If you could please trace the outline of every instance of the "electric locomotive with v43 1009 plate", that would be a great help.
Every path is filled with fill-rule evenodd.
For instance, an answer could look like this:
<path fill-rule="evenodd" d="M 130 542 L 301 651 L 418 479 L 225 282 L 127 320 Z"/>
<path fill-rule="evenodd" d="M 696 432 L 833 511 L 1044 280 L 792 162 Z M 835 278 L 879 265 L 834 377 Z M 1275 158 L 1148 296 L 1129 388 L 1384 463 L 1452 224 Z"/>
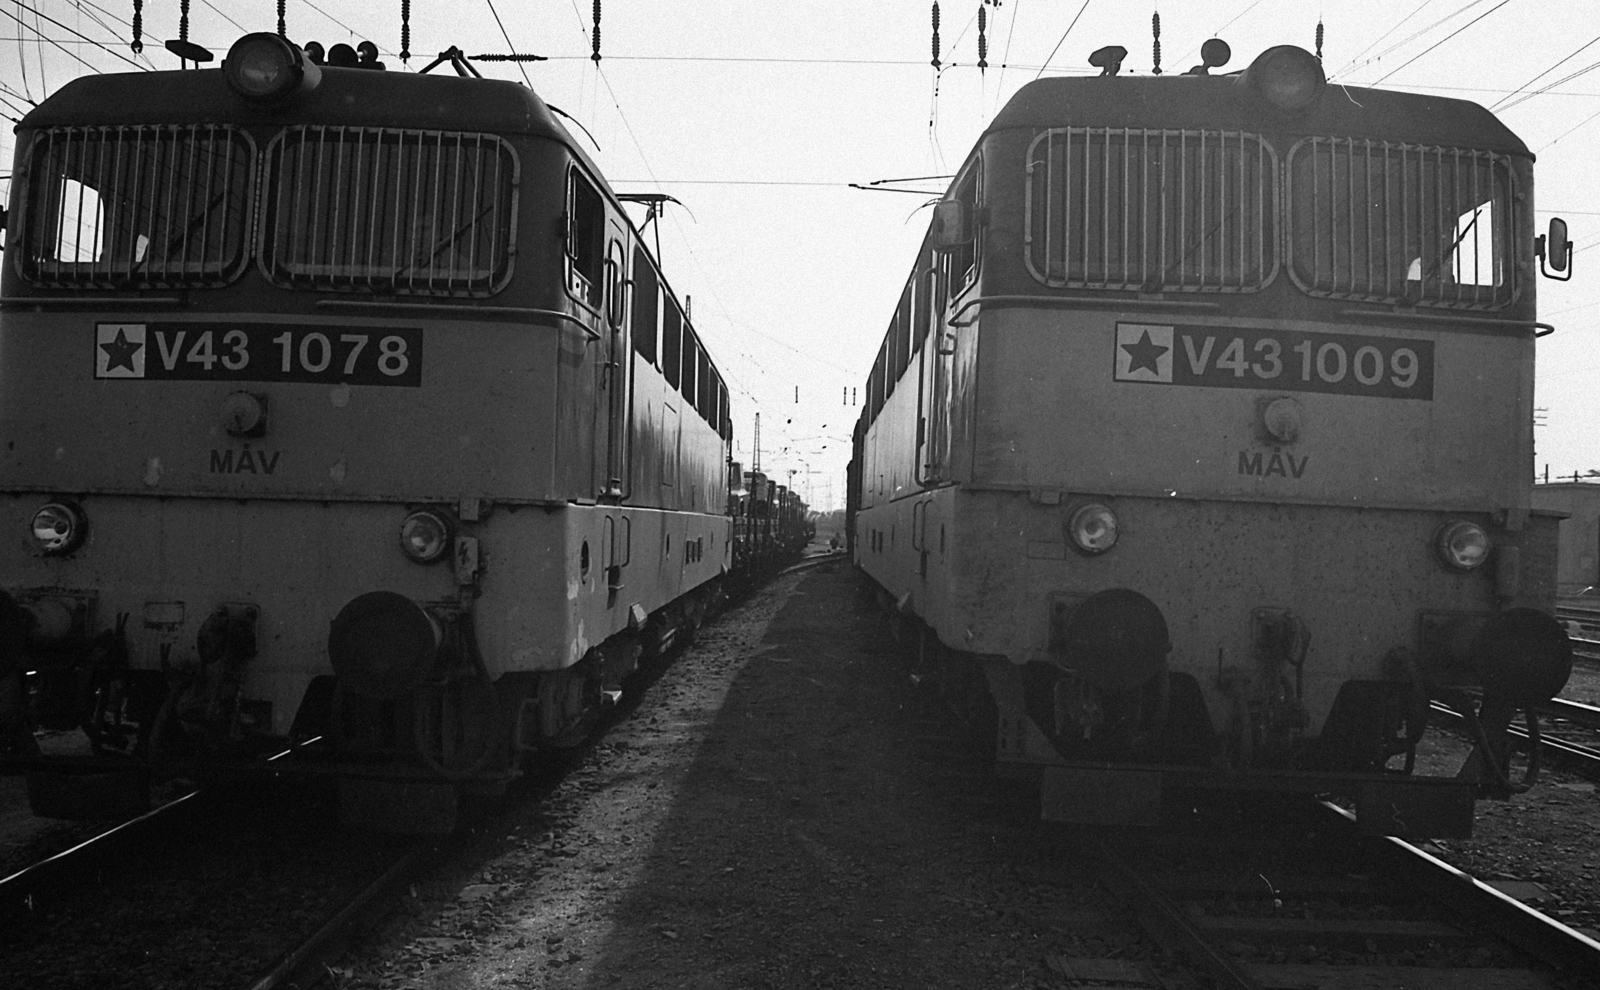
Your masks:
<path fill-rule="evenodd" d="M 1121 47 L 1095 53 L 1100 77 L 1040 79 L 1021 88 L 990 124 L 939 204 L 869 379 L 850 472 L 853 551 L 908 641 L 983 732 L 1002 768 L 1039 777 L 1045 817 L 1078 822 L 1151 822 L 1208 790 L 1333 793 L 1352 802 L 1369 832 L 1434 836 L 1466 833 L 1477 796 L 1505 796 L 1528 785 L 1537 769 L 1509 765 L 1507 723 L 1562 688 L 1571 664 L 1570 642 L 1553 617 L 1557 515 L 1531 508 L 1533 384 L 1537 273 L 1570 276 L 1570 247 L 1562 221 L 1535 237 L 1532 154 L 1490 112 L 1461 100 L 1325 84 L 1319 60 L 1291 45 L 1267 49 L 1240 74 L 1216 75 L 1228 46 L 1209 41 L 1203 63 L 1184 75 L 1120 75 Z M 1471 711 L 1477 749 L 1454 778 L 1412 774 L 1414 755 L 1436 697 Z"/>

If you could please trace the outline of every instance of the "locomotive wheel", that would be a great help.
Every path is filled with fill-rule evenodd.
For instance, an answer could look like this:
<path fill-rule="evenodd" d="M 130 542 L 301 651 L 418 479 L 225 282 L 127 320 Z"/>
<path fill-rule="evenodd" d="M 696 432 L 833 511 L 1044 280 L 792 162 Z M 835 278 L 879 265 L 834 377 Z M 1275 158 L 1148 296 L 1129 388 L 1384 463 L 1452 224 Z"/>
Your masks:
<path fill-rule="evenodd" d="M 487 769 L 502 745 L 496 688 L 480 670 L 471 675 L 436 684 L 424 684 L 414 695 L 414 743 L 421 758 L 431 769 L 445 777 L 457 779 L 473 776 Z"/>

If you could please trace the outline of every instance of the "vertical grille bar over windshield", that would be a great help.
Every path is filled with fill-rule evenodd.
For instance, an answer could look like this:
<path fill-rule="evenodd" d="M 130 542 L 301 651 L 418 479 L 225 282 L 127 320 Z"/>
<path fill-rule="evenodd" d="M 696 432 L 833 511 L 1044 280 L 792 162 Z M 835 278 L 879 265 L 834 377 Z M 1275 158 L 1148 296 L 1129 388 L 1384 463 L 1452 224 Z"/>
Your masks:
<path fill-rule="evenodd" d="M 245 266 L 251 210 L 255 147 L 248 134 L 229 126 L 204 124 L 45 128 L 35 134 L 28 163 L 19 272 L 29 283 L 52 288 L 197 287 L 227 284 Z"/>
<path fill-rule="evenodd" d="M 1049 287 L 1144 291 L 1252 292 L 1270 283 L 1278 267 L 1276 221 L 1279 212 L 1275 154 L 1261 137 L 1243 132 L 1066 127 L 1047 130 L 1036 136 L 1027 155 L 1025 258 L 1032 276 Z"/>
<path fill-rule="evenodd" d="M 260 258 L 263 273 L 276 284 L 295 287 L 450 296 L 486 296 L 498 291 L 510 279 L 516 222 L 517 158 L 507 142 L 491 134 L 383 128 L 303 125 L 288 128 L 268 145 Z"/>
<path fill-rule="evenodd" d="M 1289 151 L 1287 173 L 1290 212 L 1289 265 L 1292 280 L 1311 296 L 1395 304 L 1414 304 L 1473 309 L 1497 309 L 1514 301 L 1517 289 L 1512 256 L 1512 173 L 1508 157 L 1488 151 L 1349 138 L 1313 137 L 1301 141 Z"/>

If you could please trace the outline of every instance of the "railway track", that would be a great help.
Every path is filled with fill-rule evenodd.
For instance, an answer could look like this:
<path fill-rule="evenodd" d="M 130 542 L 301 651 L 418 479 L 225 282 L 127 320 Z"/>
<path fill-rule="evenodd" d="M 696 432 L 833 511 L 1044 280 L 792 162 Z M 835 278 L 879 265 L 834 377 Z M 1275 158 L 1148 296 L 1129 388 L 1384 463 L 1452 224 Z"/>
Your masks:
<path fill-rule="evenodd" d="M 249 990 L 276 990 L 281 987 L 301 988 L 314 986 L 344 951 L 352 934 L 387 911 L 396 895 L 424 873 L 433 850 L 429 844 L 419 843 L 399 856 L 375 879 L 339 908 L 305 940 L 282 956 L 265 974 L 249 984 Z"/>
<path fill-rule="evenodd" d="M 1492 990 L 1600 986 L 1600 944 L 1464 874 L 1413 845 L 1397 840 L 1358 837 L 1349 813 L 1329 803 L 1306 809 L 1305 817 L 1266 825 L 1261 815 L 1228 821 L 1218 828 L 1190 822 L 1183 831 L 1097 838 L 1105 884 L 1134 911 L 1145 929 L 1166 952 L 1181 954 L 1219 988 L 1291 990 L 1406 987 L 1415 990 Z"/>
<path fill-rule="evenodd" d="M 448 846 L 345 832 L 327 825 L 334 818 L 325 793 L 288 801 L 269 786 L 250 793 L 237 789 L 206 789 L 115 827 L 0 880 L 0 969 L 19 984 L 48 985 L 65 963 L 82 973 L 81 985 L 235 985 L 259 990 L 312 985 L 342 953 L 350 937 L 377 916 L 391 910 L 408 887 L 424 888 L 440 860 L 435 849 L 457 855 L 475 840 L 460 836 Z M 589 746 L 531 776 L 519 793 L 535 798 L 547 791 Z M 800 570 L 844 560 L 844 554 L 817 554 L 785 569 Z M 641 671 L 640 694 L 659 670 Z M 194 961 L 197 947 L 206 958 L 203 968 Z M 632 699 L 616 707 L 619 713 L 637 703 Z"/>
<path fill-rule="evenodd" d="M 1171 822 L 1163 830 L 1139 829 L 1121 833 L 1066 826 L 1065 854 L 1075 857 L 1088 849 L 1099 859 L 1100 883 L 1132 911 L 1147 934 L 1167 956 L 1184 959 L 1194 979 L 1161 985 L 1212 986 L 1234 990 L 1564 990 L 1600 986 L 1600 943 L 1457 869 L 1413 843 L 1357 835 L 1352 814 L 1329 802 L 1314 803 L 1286 822 L 1281 802 L 1269 798 L 1259 806 L 1196 808 L 1193 819 Z M 1055 976 L 1070 980 L 1149 983 L 1151 965 L 1109 958 L 1049 960 Z M 1574 724 L 1600 727 L 1600 708 L 1559 701 L 1549 711 Z"/>
<path fill-rule="evenodd" d="M 136 866 L 143 850 L 163 845 L 174 833 L 203 822 L 216 809 L 207 807 L 208 795 L 194 791 L 0 879 L 0 915 L 10 925 L 26 925 L 33 916 L 46 916 L 56 910 L 71 911 L 90 885 L 100 888 L 86 896 L 103 898 L 116 890 L 124 875 Z M 336 959 L 351 931 L 387 905 L 391 895 L 419 876 L 426 865 L 431 845 L 420 842 L 399 854 L 378 876 L 331 912 L 329 917 L 304 940 L 275 960 L 263 975 L 248 985 L 254 990 L 311 986 L 327 964 Z M 93 925 L 92 915 L 84 920 Z"/>
<path fill-rule="evenodd" d="M 303 946 L 306 937 L 347 912 L 352 901 L 417 847 L 414 841 L 345 833 L 327 824 L 334 817 L 325 795 L 300 795 L 294 810 L 284 811 L 286 795 L 270 785 L 250 789 L 209 788 L 182 802 L 167 805 L 0 881 L 0 970 L 7 973 L 6 985 L 241 986 L 266 972 L 294 973 L 302 960 L 317 961 Z"/>
<path fill-rule="evenodd" d="M 276 990 L 283 987 L 305 987 L 314 985 L 332 963 L 338 959 L 353 933 L 384 912 L 396 896 L 425 870 L 429 862 L 428 847 L 418 846 L 398 857 L 389 868 L 330 915 L 328 919 L 302 943 L 286 953 L 263 975 L 249 985 L 249 990 Z M 809 555 L 779 572 L 785 574 L 848 560 L 848 554 L 842 551 Z"/>
<path fill-rule="evenodd" d="M 50 901 L 59 899 L 116 858 L 127 854 L 158 831 L 166 828 L 181 816 L 193 813 L 201 803 L 200 792 L 190 792 L 144 814 L 108 828 L 92 837 L 0 879 L 0 917 L 27 913 L 45 908 Z"/>
<path fill-rule="evenodd" d="M 1566 626 L 1573 642 L 1575 658 L 1592 662 L 1600 662 L 1600 605 L 1558 604 L 1555 608 L 1555 617 Z"/>
<path fill-rule="evenodd" d="M 1576 771 L 1587 776 L 1600 775 L 1600 707 L 1557 699 L 1552 700 L 1538 707 L 1537 712 L 1549 721 L 1541 724 L 1540 740 L 1541 754 L 1565 761 Z M 1444 703 L 1435 701 L 1430 707 L 1445 728 L 1458 729 L 1464 721 L 1460 713 Z M 1508 730 L 1515 746 L 1525 753 L 1529 747 L 1529 736 L 1524 726 L 1513 724 Z"/>

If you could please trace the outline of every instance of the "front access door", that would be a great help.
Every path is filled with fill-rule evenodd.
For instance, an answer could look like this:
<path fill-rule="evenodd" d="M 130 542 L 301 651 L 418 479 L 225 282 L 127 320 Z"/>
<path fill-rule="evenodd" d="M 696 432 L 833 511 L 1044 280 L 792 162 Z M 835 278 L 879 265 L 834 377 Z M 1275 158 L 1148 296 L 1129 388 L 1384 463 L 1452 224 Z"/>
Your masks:
<path fill-rule="evenodd" d="M 628 398 L 630 393 L 631 351 L 628 297 L 629 280 L 623 230 L 613 219 L 607 223 L 607 240 L 605 260 L 602 339 L 598 342 L 596 419 L 594 461 L 594 495 L 600 499 L 619 501 L 628 495 L 625 488 L 629 474 Z"/>
<path fill-rule="evenodd" d="M 939 263 L 925 275 L 929 303 L 922 308 L 927 320 L 927 326 L 917 328 L 917 332 L 927 334 L 921 353 L 919 372 L 919 403 L 917 481 L 925 488 L 945 481 L 949 459 L 949 409 L 951 364 L 955 351 L 954 328 L 948 326 L 945 319 L 946 260 L 941 256 Z"/>

